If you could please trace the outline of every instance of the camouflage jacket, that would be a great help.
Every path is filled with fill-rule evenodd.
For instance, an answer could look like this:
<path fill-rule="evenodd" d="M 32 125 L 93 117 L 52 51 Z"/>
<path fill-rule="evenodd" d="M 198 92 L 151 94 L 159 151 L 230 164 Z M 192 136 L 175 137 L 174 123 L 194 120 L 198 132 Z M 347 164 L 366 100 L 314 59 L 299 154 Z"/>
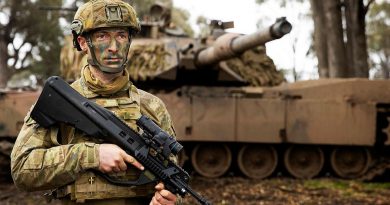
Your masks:
<path fill-rule="evenodd" d="M 29 191 L 55 189 L 61 187 L 68 191 L 64 195 L 71 195 L 72 200 L 77 200 L 111 198 L 149 196 L 154 193 L 154 184 L 134 187 L 117 187 L 102 180 L 92 180 L 100 182 L 91 187 L 90 179 L 100 178 L 96 176 L 91 176 L 92 172 L 86 170 L 91 169 L 96 169 L 99 165 L 99 155 L 98 148 L 101 140 L 84 134 L 67 125 L 54 126 L 49 129 L 42 128 L 32 119 L 28 113 L 11 154 L 11 170 L 13 179 L 17 187 Z M 139 129 L 135 124 L 135 120 L 142 114 L 146 115 L 152 119 L 163 129 L 175 137 L 175 135 L 170 116 L 161 100 L 155 96 L 139 89 L 129 83 L 129 88 L 108 97 L 102 97 L 90 91 L 80 78 L 71 85 L 84 96 L 100 105 L 109 109 L 126 122 L 132 129 Z M 135 168 L 129 166 L 127 171 L 121 177 L 128 179 L 134 179 L 139 175 L 139 171 Z"/>

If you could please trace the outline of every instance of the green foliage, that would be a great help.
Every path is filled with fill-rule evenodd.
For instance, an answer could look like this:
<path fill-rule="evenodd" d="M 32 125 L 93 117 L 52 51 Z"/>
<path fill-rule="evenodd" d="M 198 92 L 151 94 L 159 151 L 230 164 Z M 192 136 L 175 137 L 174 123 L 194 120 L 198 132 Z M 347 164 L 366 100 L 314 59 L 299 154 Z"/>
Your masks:
<path fill-rule="evenodd" d="M 200 15 L 202 16 L 198 16 L 196 23 L 198 25 L 200 33 L 199 32 L 199 37 L 202 38 L 204 38 L 208 36 L 209 34 L 210 36 L 211 30 L 208 24 L 208 19 L 204 16 Z"/>
<path fill-rule="evenodd" d="M 331 190 L 348 191 L 351 193 L 355 191 L 352 190 L 359 191 L 375 191 L 387 189 L 390 189 L 390 183 L 383 182 L 379 183 L 370 182 L 370 183 L 347 180 L 336 180 L 318 179 L 315 179 L 311 180 L 307 180 L 303 183 L 306 188 L 313 189 L 327 189 Z"/>
<path fill-rule="evenodd" d="M 280 7 L 286 7 L 286 4 L 288 4 L 288 1 L 286 0 L 278 0 L 280 1 L 275 1 L 275 3 L 279 3 Z M 260 5 L 266 2 L 268 2 L 268 0 L 256 0 L 256 3 Z M 295 2 L 302 3 L 305 1 L 303 0 L 295 0 Z"/>
<path fill-rule="evenodd" d="M 326 189 L 339 190 L 343 190 L 348 188 L 348 183 L 345 181 L 339 181 L 321 180 L 308 180 L 304 182 L 304 186 L 311 189 Z"/>
<path fill-rule="evenodd" d="M 377 52 L 385 49 L 390 50 L 390 38 L 389 40 L 390 33 L 390 24 L 388 20 L 390 19 L 390 3 L 383 1 L 385 2 L 379 3 L 374 3 L 370 9 L 368 14 L 367 25 L 367 32 L 369 48 L 370 49 L 375 52 Z"/>
<path fill-rule="evenodd" d="M 370 190 L 372 191 L 384 189 L 390 189 L 390 183 L 388 182 L 384 183 L 365 183 L 364 188 L 366 190 Z"/>
<path fill-rule="evenodd" d="M 61 6 L 62 2 L 61 0 L 36 0 L 34 1 L 26 0 L 24 1 L 7 1 L 0 3 L 0 14 L 9 17 L 8 19 L 0 24 L 0 30 L 6 31 L 0 34 L 2 38 L 0 40 L 1 41 L 8 45 L 8 53 L 0 53 L 3 58 L 7 59 L 8 65 L 7 64 L 8 73 L 12 73 L 26 69 L 31 69 L 37 67 L 49 67 L 53 70 L 59 68 L 59 62 L 60 38 L 62 31 L 59 25 L 59 12 L 47 12 L 40 9 L 40 6 L 50 5 L 57 6 Z M 43 75 L 51 74 L 53 72 L 48 72 L 43 69 L 37 69 Z"/>
<path fill-rule="evenodd" d="M 41 31 L 41 38 L 40 42 L 38 42 L 37 46 L 40 52 L 40 55 L 43 59 L 37 62 L 36 63 L 36 69 L 40 68 L 46 72 L 42 73 L 46 76 L 54 75 L 55 74 L 59 74 L 59 54 L 61 49 L 60 40 L 62 37 L 63 32 L 59 25 L 59 13 L 53 12 L 46 14 L 42 11 L 41 18 L 43 24 L 40 25 Z M 43 4 L 53 4 L 55 1 L 51 0 L 41 0 L 40 2 Z M 61 0 L 56 0 L 57 5 L 61 5 Z"/>
<path fill-rule="evenodd" d="M 375 51 L 381 50 L 385 48 L 390 49 L 390 38 L 389 40 L 390 32 L 390 22 L 388 21 L 390 18 L 390 3 L 385 1 L 381 3 L 374 3 L 370 9 L 368 14 L 367 25 L 368 38 L 369 44 L 369 48 Z"/>
<path fill-rule="evenodd" d="M 0 52 L 0 59 L 7 59 L 4 61 L 0 61 L 0 75 L 8 77 L 2 79 L 8 79 L 12 74 L 28 69 L 30 72 L 35 73 L 44 78 L 50 75 L 59 75 L 59 59 L 61 47 L 61 42 L 63 38 L 63 32 L 68 30 L 68 28 L 61 28 L 59 22 L 60 17 L 65 19 L 69 24 L 75 14 L 73 12 L 58 10 L 42 10 L 41 6 L 58 7 L 64 6 L 64 2 L 68 2 L 64 7 L 75 7 L 88 0 L 75 0 L 71 1 L 55 0 L 44 0 L 0 1 L 0 18 L 3 18 L 0 22 L 0 46 L 2 40 L 8 49 L 8 53 Z M 172 13 L 173 21 L 175 24 L 191 35 L 193 31 L 188 22 L 189 17 L 189 13 L 183 10 L 174 8 Z M 130 2 L 135 6 L 140 17 L 148 14 L 150 7 L 157 0 L 134 0 Z M 167 3 L 172 10 L 172 0 L 160 0 L 159 2 Z M 5 83 L 0 81 L 0 85 Z"/>
<path fill-rule="evenodd" d="M 385 1 L 380 3 L 374 2 L 371 6 L 367 16 L 367 35 L 368 49 L 370 53 L 370 61 L 372 65 L 376 72 L 375 77 L 386 78 L 390 77 L 390 22 L 389 23 L 390 16 L 390 3 Z"/>
<path fill-rule="evenodd" d="M 268 0 L 256 0 L 257 5 L 258 4 L 262 4 L 266 2 Z"/>
<path fill-rule="evenodd" d="M 172 22 L 177 26 L 183 29 L 185 33 L 186 33 L 190 36 L 192 36 L 194 35 L 194 31 L 193 30 L 188 22 L 190 16 L 189 12 L 183 9 L 178 8 L 174 8 L 172 14 Z"/>

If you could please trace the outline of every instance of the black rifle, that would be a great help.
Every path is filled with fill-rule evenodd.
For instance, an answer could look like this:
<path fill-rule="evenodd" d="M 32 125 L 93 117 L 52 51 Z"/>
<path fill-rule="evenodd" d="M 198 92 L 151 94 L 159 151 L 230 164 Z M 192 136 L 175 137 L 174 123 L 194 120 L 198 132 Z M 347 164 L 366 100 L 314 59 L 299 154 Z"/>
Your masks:
<path fill-rule="evenodd" d="M 170 154 L 176 155 L 182 148 L 182 145 L 176 141 L 174 137 L 170 136 L 151 120 L 145 116 L 140 117 L 135 123 L 144 131 L 140 134 L 134 131 L 110 111 L 85 98 L 59 77 L 53 76 L 48 79 L 39 98 L 32 111 L 31 116 L 40 126 L 47 127 L 51 126 L 57 123 L 65 123 L 73 126 L 91 136 L 100 138 L 106 141 L 117 145 L 131 155 L 145 167 L 145 171 L 142 172 L 137 180 L 133 181 L 126 181 L 115 179 L 100 172 L 100 175 L 110 182 L 117 185 L 126 186 L 140 185 L 152 182 L 158 180 L 164 183 L 166 189 L 175 194 L 178 194 L 184 197 L 188 193 L 198 200 L 199 204 L 209 205 L 210 203 L 190 188 L 188 184 L 189 178 L 188 173 L 169 159 Z"/>

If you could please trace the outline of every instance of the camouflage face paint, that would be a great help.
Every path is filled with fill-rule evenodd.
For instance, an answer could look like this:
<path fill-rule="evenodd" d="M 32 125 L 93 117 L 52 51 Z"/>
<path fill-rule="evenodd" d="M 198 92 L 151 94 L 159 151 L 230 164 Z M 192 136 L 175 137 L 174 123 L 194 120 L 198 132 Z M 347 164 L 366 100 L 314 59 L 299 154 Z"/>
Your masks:
<path fill-rule="evenodd" d="M 94 47 L 93 47 L 96 59 L 100 65 L 110 68 L 116 68 L 121 67 L 126 59 L 128 49 L 127 49 L 130 43 L 129 39 L 129 35 L 127 31 L 123 29 L 103 29 L 105 30 L 96 31 L 92 36 L 92 40 Z"/>

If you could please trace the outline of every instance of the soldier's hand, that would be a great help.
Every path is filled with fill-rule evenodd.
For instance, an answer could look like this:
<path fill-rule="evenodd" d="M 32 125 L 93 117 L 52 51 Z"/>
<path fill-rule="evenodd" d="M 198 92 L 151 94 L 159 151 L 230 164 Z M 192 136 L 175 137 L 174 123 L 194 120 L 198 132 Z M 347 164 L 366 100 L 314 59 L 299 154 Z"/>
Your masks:
<path fill-rule="evenodd" d="M 99 170 L 104 173 L 118 172 L 125 171 L 127 168 L 126 162 L 133 165 L 134 166 L 141 170 L 145 169 L 142 165 L 131 156 L 129 155 L 122 149 L 116 145 L 112 144 L 100 144 L 99 149 Z"/>
<path fill-rule="evenodd" d="M 164 188 L 164 184 L 162 183 L 160 183 L 155 186 L 156 191 L 150 203 L 150 205 L 174 205 L 177 199 L 177 196 Z"/>

